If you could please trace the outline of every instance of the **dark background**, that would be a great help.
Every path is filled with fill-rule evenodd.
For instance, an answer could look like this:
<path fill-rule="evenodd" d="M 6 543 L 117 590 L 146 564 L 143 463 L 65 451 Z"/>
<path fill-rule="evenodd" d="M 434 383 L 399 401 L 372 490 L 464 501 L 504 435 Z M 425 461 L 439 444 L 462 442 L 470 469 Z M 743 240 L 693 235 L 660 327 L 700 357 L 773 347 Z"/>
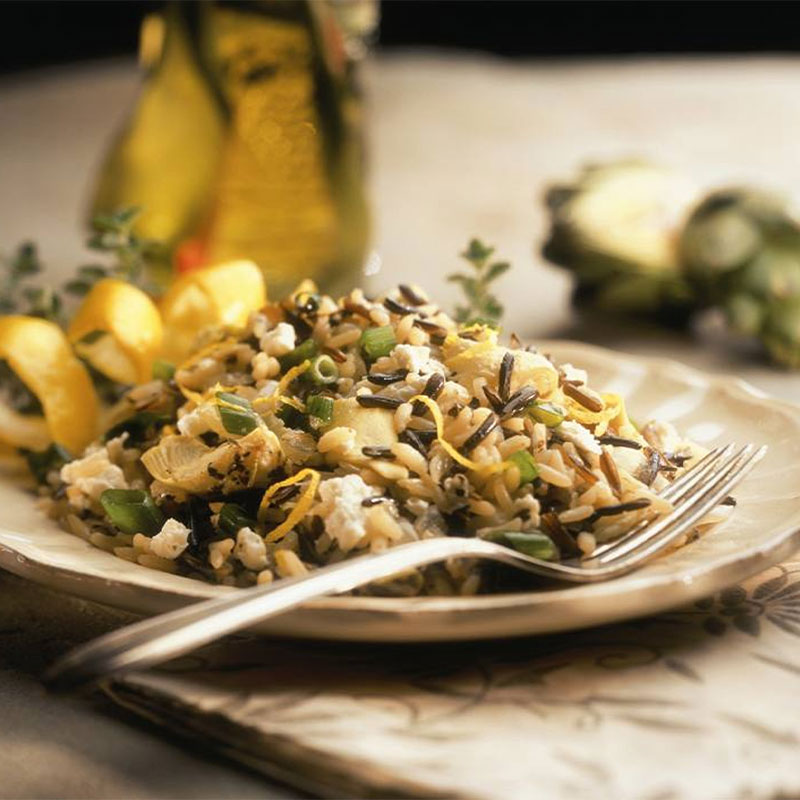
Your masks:
<path fill-rule="evenodd" d="M 383 3 L 379 44 L 381 48 L 417 46 L 479 49 L 510 57 L 552 57 L 576 55 L 606 56 L 637 53 L 772 52 L 797 52 L 800 48 L 800 4 L 791 0 L 743 2 L 718 1 L 626 2 L 585 2 L 562 0 L 554 2 L 491 0 L 387 0 Z M 113 2 L 9 0 L 0 3 L 0 73 L 94 58 L 135 53 L 139 21 L 146 11 L 161 6 L 160 2 Z"/>

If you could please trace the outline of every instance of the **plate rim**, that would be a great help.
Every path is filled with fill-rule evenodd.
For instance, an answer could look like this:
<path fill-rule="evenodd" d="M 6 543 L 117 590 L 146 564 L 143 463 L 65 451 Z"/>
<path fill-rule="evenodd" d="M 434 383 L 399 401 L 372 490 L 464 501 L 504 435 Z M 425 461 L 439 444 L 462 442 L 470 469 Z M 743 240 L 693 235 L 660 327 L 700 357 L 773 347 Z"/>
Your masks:
<path fill-rule="evenodd" d="M 684 598 L 667 600 L 660 609 L 652 602 L 642 614 L 657 613 L 684 601 L 690 602 L 707 594 L 706 585 L 724 582 L 730 585 L 778 562 L 800 547 L 800 525 L 793 524 L 779 529 L 767 539 L 747 548 L 688 566 L 679 573 L 650 574 L 638 578 L 630 574 L 622 588 L 617 581 L 552 589 L 546 593 L 555 600 L 563 600 L 581 590 L 581 599 L 589 600 L 615 595 L 621 597 L 620 608 L 625 604 L 623 598 L 633 597 L 645 590 L 651 593 L 680 582 L 685 587 Z M 395 620 L 409 614 L 418 616 L 471 612 L 494 613 L 531 607 L 531 596 L 542 593 L 522 591 L 480 596 L 414 597 L 408 598 L 335 596 L 319 598 L 266 622 L 264 630 L 292 636 L 289 626 L 273 624 L 321 612 L 374 615 Z M 575 348 L 599 359 L 614 357 L 651 369 L 658 368 L 677 376 L 681 382 L 691 385 L 702 384 L 790 414 L 800 427 L 800 405 L 769 395 L 738 376 L 730 374 L 709 374 L 669 357 L 640 355 L 570 339 L 535 339 L 538 348 Z M 141 604 L 133 609 L 124 596 L 140 587 L 112 577 L 103 577 L 33 559 L 0 540 L 0 567 L 39 583 L 97 601 L 96 593 L 88 585 L 99 583 L 116 596 L 98 602 L 141 613 Z M 185 591 L 178 592 L 172 587 L 147 587 L 148 593 L 171 608 L 236 591 L 234 587 L 212 585 L 186 577 Z M 351 639 L 360 637 L 331 635 L 323 636 L 301 631 L 295 635 L 301 638 L 334 638 Z M 555 630 L 567 630 L 603 623 L 590 621 L 573 625 L 559 625 Z M 617 617 L 603 615 L 608 622 L 631 618 L 637 615 L 624 611 Z M 366 641 L 401 641 L 397 636 L 378 639 L 371 635 Z M 538 631 L 501 633 L 502 636 L 533 635 Z M 467 635 L 445 637 L 454 639 L 475 638 Z M 0 525 L 0 531 L 11 532 Z"/>

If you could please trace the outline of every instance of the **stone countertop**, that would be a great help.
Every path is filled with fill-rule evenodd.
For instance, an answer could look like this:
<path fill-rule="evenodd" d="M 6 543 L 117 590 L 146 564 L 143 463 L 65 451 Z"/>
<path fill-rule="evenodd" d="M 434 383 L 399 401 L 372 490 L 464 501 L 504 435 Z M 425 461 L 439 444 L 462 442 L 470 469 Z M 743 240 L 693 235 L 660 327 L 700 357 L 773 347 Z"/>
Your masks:
<path fill-rule="evenodd" d="M 537 243 L 545 228 L 540 199 L 546 183 L 570 176 L 585 161 L 629 155 L 648 156 L 686 171 L 707 186 L 750 181 L 792 192 L 800 185 L 800 159 L 796 158 L 800 113 L 800 61 L 786 58 L 507 62 L 478 56 L 419 53 L 384 56 L 372 61 L 366 76 L 371 109 L 371 182 L 376 221 L 375 248 L 384 266 L 371 281 L 376 288 L 402 278 L 420 282 L 447 304 L 454 292 L 443 278 L 459 264 L 456 254 L 471 235 L 480 236 L 516 265 L 497 289 L 508 306 L 507 325 L 521 335 L 578 338 L 636 353 L 673 357 L 710 372 L 734 373 L 778 397 L 800 399 L 800 376 L 768 367 L 743 350 L 726 348 L 714 334 L 701 337 L 577 318 L 569 311 L 569 279 L 540 260 Z M 0 797 L 287 797 L 296 795 L 195 748 L 183 748 L 104 702 L 47 697 L 34 676 L 56 651 L 124 621 L 115 612 L 66 600 L 3 574 L 0 583 Z M 138 77 L 131 62 L 111 62 L 9 77 L 0 81 L 0 244 L 7 250 L 26 237 L 37 241 L 53 275 L 66 272 L 82 259 L 81 218 L 99 153 L 134 101 Z"/>

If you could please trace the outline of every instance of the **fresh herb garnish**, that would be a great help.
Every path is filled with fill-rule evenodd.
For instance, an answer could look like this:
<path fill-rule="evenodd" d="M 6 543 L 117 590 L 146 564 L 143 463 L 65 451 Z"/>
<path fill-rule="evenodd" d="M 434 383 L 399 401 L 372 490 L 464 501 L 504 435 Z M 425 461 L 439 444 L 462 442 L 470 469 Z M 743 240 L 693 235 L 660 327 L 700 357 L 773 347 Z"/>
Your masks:
<path fill-rule="evenodd" d="M 140 211 L 137 207 L 130 207 L 108 214 L 97 215 L 92 219 L 91 232 L 86 244 L 89 249 L 113 257 L 109 264 L 92 263 L 79 266 L 74 277 L 57 289 L 35 285 L 32 280 L 41 274 L 43 268 L 35 244 L 28 242 L 21 244 L 13 256 L 0 262 L 0 314 L 17 313 L 41 317 L 62 324 L 65 295 L 84 297 L 98 281 L 107 277 L 116 277 L 134 284 L 152 294 L 156 289 L 146 279 L 146 267 L 163 255 L 163 245 L 155 241 L 138 237 L 132 230 Z"/>
<path fill-rule="evenodd" d="M 0 314 L 23 313 L 55 321 L 60 321 L 62 303 L 58 293 L 46 288 L 30 284 L 31 280 L 42 272 L 42 267 L 35 244 L 30 241 L 21 244 L 11 258 L 3 259 L 0 277 Z"/>
<path fill-rule="evenodd" d="M 472 239 L 465 251 L 460 254 L 475 271 L 469 274 L 455 273 L 448 276 L 448 281 L 458 283 L 462 288 L 466 296 L 467 304 L 456 306 L 454 317 L 459 323 L 482 323 L 496 326 L 504 311 L 503 306 L 489 290 L 489 285 L 509 269 L 510 263 L 502 261 L 490 261 L 495 249 L 486 245 L 477 239 Z"/>

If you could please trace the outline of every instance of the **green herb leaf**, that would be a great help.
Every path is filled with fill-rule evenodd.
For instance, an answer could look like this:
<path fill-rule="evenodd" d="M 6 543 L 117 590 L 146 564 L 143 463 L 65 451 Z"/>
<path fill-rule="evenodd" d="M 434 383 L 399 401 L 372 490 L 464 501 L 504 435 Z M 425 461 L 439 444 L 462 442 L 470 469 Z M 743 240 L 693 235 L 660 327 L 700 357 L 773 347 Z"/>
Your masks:
<path fill-rule="evenodd" d="M 510 269 L 510 263 L 502 261 L 488 262 L 494 252 L 494 248 L 484 244 L 479 239 L 472 239 L 467 247 L 461 254 L 474 270 L 476 274 L 455 273 L 448 276 L 448 281 L 457 283 L 461 286 L 468 301 L 467 305 L 457 306 L 455 310 L 455 319 L 462 324 L 472 320 L 485 320 L 496 326 L 504 311 L 503 306 L 489 290 L 490 284 Z"/>
<path fill-rule="evenodd" d="M 164 521 L 164 516 L 148 492 L 141 490 L 107 489 L 100 496 L 100 502 L 106 514 L 111 522 L 124 533 L 130 534 L 141 533 L 147 535 L 153 535 L 159 531 Z"/>
<path fill-rule="evenodd" d="M 92 286 L 91 282 L 84 280 L 76 279 L 67 282 L 63 288 L 67 293 L 82 296 L 86 295 L 90 290 Z"/>
<path fill-rule="evenodd" d="M 477 266 L 489 258 L 494 253 L 494 248 L 483 244 L 479 239 L 473 238 L 470 241 L 465 251 L 460 255 Z"/>
<path fill-rule="evenodd" d="M 492 281 L 499 277 L 511 268 L 511 264 L 508 262 L 495 262 L 488 267 L 486 271 L 486 281 Z"/>
<path fill-rule="evenodd" d="M 234 503 L 227 503 L 220 509 L 217 527 L 220 531 L 227 536 L 234 538 L 240 529 L 246 527 L 254 528 L 256 524 L 256 520 L 250 517 L 242 506 Z"/>

